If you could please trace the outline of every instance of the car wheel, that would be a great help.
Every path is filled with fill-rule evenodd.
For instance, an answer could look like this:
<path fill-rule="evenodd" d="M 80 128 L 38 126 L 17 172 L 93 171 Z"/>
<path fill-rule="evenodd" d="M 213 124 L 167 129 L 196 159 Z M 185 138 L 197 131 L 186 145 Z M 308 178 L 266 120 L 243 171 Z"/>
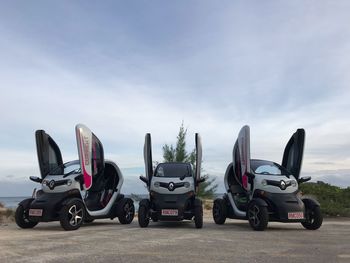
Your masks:
<path fill-rule="evenodd" d="M 117 212 L 119 214 L 118 218 L 121 224 L 130 224 L 133 220 L 135 212 L 135 208 L 132 200 L 128 198 L 126 198 L 122 201 L 121 210 Z"/>
<path fill-rule="evenodd" d="M 198 228 L 202 228 L 203 226 L 203 209 L 202 205 L 197 205 L 196 207 L 195 205 L 194 212 L 194 217 L 195 227 Z"/>
<path fill-rule="evenodd" d="M 68 230 L 66 231 L 74 230 L 78 229 L 82 224 L 84 221 L 85 213 L 85 209 L 83 203 L 78 199 L 71 199 L 63 206 L 60 212 L 60 223 L 63 229 Z"/>
<path fill-rule="evenodd" d="M 15 214 L 15 218 L 16 224 L 20 227 L 25 229 L 27 228 L 31 228 L 35 227 L 38 223 L 39 222 L 33 222 L 28 219 L 29 215 L 28 216 L 29 209 L 26 209 L 22 206 L 24 205 L 19 205 L 16 210 Z"/>
<path fill-rule="evenodd" d="M 259 205 L 258 203 L 253 201 L 249 204 L 247 213 L 248 215 L 248 219 L 251 226 L 254 230 L 261 231 L 265 230 L 268 224 L 268 212 L 267 207 Z"/>
<path fill-rule="evenodd" d="M 309 230 L 315 230 L 321 227 L 323 221 L 323 217 L 319 206 L 314 206 L 310 208 L 306 207 L 305 218 L 306 216 L 306 221 L 301 223 L 303 226 L 305 228 Z"/>
<path fill-rule="evenodd" d="M 216 224 L 224 224 L 226 220 L 227 214 L 227 209 L 226 204 L 224 199 L 219 198 L 215 200 L 214 201 L 213 208 L 212 210 L 213 218 Z"/>
<path fill-rule="evenodd" d="M 149 224 L 150 219 L 149 216 L 149 208 L 145 205 L 140 205 L 138 211 L 138 220 L 139 226 L 143 228 L 148 226 Z"/>
<path fill-rule="evenodd" d="M 158 222 L 158 216 L 156 215 L 151 215 L 151 218 L 153 222 Z"/>

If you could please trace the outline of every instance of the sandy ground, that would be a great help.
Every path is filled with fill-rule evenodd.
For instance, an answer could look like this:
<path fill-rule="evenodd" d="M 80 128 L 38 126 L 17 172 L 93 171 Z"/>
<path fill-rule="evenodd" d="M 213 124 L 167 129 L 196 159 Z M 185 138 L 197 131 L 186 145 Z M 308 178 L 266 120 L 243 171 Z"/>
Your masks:
<path fill-rule="evenodd" d="M 263 232 L 253 231 L 245 221 L 229 220 L 223 225 L 216 225 L 210 217 L 206 217 L 203 229 L 194 229 L 194 222 L 166 222 L 150 223 L 150 227 L 143 229 L 139 228 L 136 217 L 132 225 L 122 225 L 116 220 L 98 220 L 93 223 L 82 226 L 79 230 L 68 232 L 61 229 L 59 222 L 41 223 L 33 229 L 26 230 L 20 229 L 13 223 L 0 225 L 0 262 L 7 262 L 158 262 L 291 262 L 350 262 L 350 219 L 326 219 L 320 230 L 314 231 L 305 230 L 300 224 L 294 224 L 270 223 L 268 229 Z"/>

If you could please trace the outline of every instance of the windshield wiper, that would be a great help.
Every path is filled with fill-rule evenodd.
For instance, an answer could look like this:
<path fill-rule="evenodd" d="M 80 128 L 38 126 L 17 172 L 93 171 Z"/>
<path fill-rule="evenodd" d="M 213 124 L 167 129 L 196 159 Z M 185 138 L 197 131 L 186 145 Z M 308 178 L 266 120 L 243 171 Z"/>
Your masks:
<path fill-rule="evenodd" d="M 184 180 L 187 175 L 188 174 L 185 174 L 183 175 L 179 178 L 181 181 Z"/>
<path fill-rule="evenodd" d="M 81 169 L 75 169 L 77 170 L 73 170 L 64 175 L 63 178 L 64 178 L 72 174 L 76 173 L 80 173 L 81 171 Z"/>

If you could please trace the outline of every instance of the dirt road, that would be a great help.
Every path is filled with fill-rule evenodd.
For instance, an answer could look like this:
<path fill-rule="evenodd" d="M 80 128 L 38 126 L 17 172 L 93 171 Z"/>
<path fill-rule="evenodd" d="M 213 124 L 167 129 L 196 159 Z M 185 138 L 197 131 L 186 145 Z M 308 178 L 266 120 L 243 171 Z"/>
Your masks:
<path fill-rule="evenodd" d="M 285 262 L 308 262 L 350 262 L 350 219 L 326 219 L 320 230 L 314 231 L 305 230 L 300 224 L 292 224 L 270 223 L 268 229 L 263 232 L 253 231 L 245 221 L 228 220 L 223 226 L 215 225 L 211 218 L 205 218 L 204 229 L 195 229 L 192 222 L 151 223 L 148 228 L 140 229 L 136 218 L 131 225 L 120 225 L 118 221 L 102 220 L 83 226 L 79 230 L 70 232 L 63 231 L 58 222 L 40 224 L 33 229 L 27 230 L 20 229 L 13 223 L 0 226 L 0 262 L 6 262 L 164 262 Z"/>

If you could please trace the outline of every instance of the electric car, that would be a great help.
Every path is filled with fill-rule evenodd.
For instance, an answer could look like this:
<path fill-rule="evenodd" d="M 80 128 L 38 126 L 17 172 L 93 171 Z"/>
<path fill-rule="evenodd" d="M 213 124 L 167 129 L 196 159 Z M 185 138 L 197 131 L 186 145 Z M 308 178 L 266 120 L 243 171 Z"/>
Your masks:
<path fill-rule="evenodd" d="M 255 230 L 264 230 L 267 226 L 269 221 L 290 222 L 300 222 L 306 229 L 315 230 L 321 227 L 323 219 L 320 209 L 320 204 L 315 200 L 311 198 L 302 196 L 298 188 L 298 184 L 309 181 L 312 177 L 300 177 L 304 149 L 305 133 L 304 129 L 298 129 L 289 140 L 285 148 L 281 165 L 271 161 L 251 159 L 250 154 L 250 130 L 249 126 L 244 126 L 241 130 L 233 149 L 233 162 L 228 165 L 224 178 L 224 182 L 227 193 L 221 198 L 214 200 L 213 209 L 213 218 L 216 224 L 224 224 L 227 218 L 248 220 L 251 226 Z"/>
<path fill-rule="evenodd" d="M 169 221 L 194 220 L 196 228 L 202 228 L 203 224 L 203 212 L 202 201 L 196 195 L 200 183 L 205 181 L 200 176 L 201 169 L 202 151 L 201 140 L 199 134 L 195 134 L 196 152 L 196 166 L 194 172 L 191 163 L 169 162 L 171 163 L 159 163 L 153 171 L 151 140 L 151 136 L 148 132 L 145 137 L 144 152 L 144 156 L 146 172 L 146 177 L 140 175 L 140 179 L 146 184 L 149 191 L 149 199 L 140 200 L 138 212 L 138 220 L 140 227 L 148 227 L 151 218 L 153 222 L 162 221 Z"/>
<path fill-rule="evenodd" d="M 41 190 L 34 190 L 32 198 L 26 199 L 19 203 L 15 215 L 15 219 L 18 226 L 22 228 L 32 228 L 40 222 L 59 221 L 64 230 L 76 230 L 84 223 L 91 223 L 94 219 L 107 218 L 113 219 L 117 216 L 121 224 L 130 224 L 134 217 L 134 206 L 133 202 L 130 198 L 126 198 L 121 193 L 121 189 L 123 182 L 123 176 L 118 166 L 112 161 L 104 160 L 104 153 L 102 143 L 89 128 L 79 123 L 75 128 L 78 150 L 79 160 L 63 163 L 61 152 L 55 141 L 43 130 L 37 130 L 35 134 L 36 138 L 36 145 L 41 177 L 30 176 L 31 180 L 41 184 Z"/>

